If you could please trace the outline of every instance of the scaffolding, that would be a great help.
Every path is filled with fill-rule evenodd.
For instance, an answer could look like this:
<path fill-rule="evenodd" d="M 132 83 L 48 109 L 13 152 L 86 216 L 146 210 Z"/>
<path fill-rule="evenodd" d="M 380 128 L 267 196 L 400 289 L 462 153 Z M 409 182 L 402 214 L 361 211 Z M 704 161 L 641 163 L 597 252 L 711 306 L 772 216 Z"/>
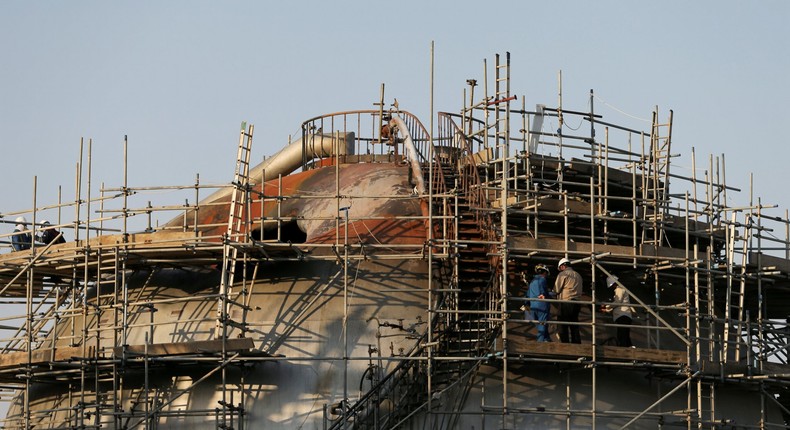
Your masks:
<path fill-rule="evenodd" d="M 690 177 L 670 170 L 673 114 L 653 111 L 649 132 L 616 125 L 595 112 L 592 90 L 588 112 L 563 109 L 561 89 L 558 106 L 528 109 L 511 90 L 510 55 L 495 57 L 493 86 L 484 74 L 482 99 L 474 99 L 478 81 L 471 79 L 460 113 L 439 113 L 436 134 L 395 104 L 385 110 L 383 87 L 378 109 L 341 112 L 312 118 L 302 123 L 302 137 L 288 144 L 298 154 L 291 168 L 279 171 L 274 162 L 250 169 L 253 127 L 242 123 L 232 184 L 194 185 L 132 188 L 128 183 L 124 140 L 124 183 L 118 188 L 102 186 L 95 197 L 91 177 L 91 143 L 81 143 L 74 202 L 38 207 L 34 180 L 33 209 L 1 215 L 31 217 L 27 228 L 36 238 L 46 229 L 58 229 L 75 239 L 62 244 L 33 243 L 31 249 L 0 254 L 0 294 L 9 313 L 2 316 L 1 397 L 9 406 L 4 428 L 62 427 L 131 429 L 200 424 L 208 428 L 241 429 L 261 423 L 251 407 L 266 404 L 260 369 L 275 363 L 304 363 L 343 371 L 333 395 L 321 395 L 320 417 L 308 413 L 315 428 L 466 428 L 475 423 L 521 429 L 528 424 L 573 427 L 785 428 L 790 421 L 788 342 L 790 310 L 790 217 L 776 215 L 749 190 L 749 204 L 730 207 L 728 195 L 741 190 L 726 184 L 724 156 L 711 157 L 699 171 L 694 151 Z M 538 263 L 552 267 L 566 257 L 585 280 L 580 323 L 547 321 L 553 332 L 568 324 L 580 327 L 583 344 L 535 342 L 536 321 L 522 311 L 537 299 L 556 307 L 567 300 L 524 298 L 524 280 Z M 310 331 L 308 317 L 322 307 L 336 311 L 336 344 L 330 352 L 286 356 L 279 351 L 297 332 Z M 635 347 L 617 346 L 612 338 L 618 325 L 600 308 L 614 305 L 604 280 L 612 275 L 627 293 L 635 315 L 630 327 Z M 386 319 L 370 313 L 362 330 L 354 309 L 361 293 L 375 285 L 388 301 L 423 310 L 417 318 Z M 652 397 L 615 405 L 608 401 L 614 374 L 618 381 L 647 380 L 654 384 Z M 195 196 L 182 205 L 134 205 L 135 200 L 162 189 Z M 320 274 L 287 279 L 296 288 L 279 302 L 263 302 L 278 277 L 302 271 Z M 750 405 L 760 405 L 747 422 L 728 403 L 733 396 L 748 396 Z M 274 323 L 259 316 L 262 304 L 282 306 Z M 213 404 L 197 401 L 197 390 L 216 385 Z M 536 371 L 553 374 L 549 388 L 534 385 Z M 391 195 L 370 185 L 392 174 Z M 538 402 L 526 399 L 526 390 L 551 392 Z M 160 227 L 152 221 L 164 214 L 175 218 Z M 128 225 L 141 217 L 146 225 L 137 232 Z M 589 123 L 589 135 L 568 123 Z M 42 387 L 53 387 L 60 395 L 46 397 Z M 74 210 L 74 220 L 63 222 L 63 211 Z M 37 222 L 56 213 L 54 226 Z M 10 233 L 0 237 L 9 246 Z"/>

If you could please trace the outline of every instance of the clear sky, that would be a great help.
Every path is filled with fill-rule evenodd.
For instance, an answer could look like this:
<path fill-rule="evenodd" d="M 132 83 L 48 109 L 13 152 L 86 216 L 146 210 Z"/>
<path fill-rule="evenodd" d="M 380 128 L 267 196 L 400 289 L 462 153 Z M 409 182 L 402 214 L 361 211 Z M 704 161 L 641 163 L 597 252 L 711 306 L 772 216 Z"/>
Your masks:
<path fill-rule="evenodd" d="M 397 2 L 351 1 L 254 2 L 250 1 L 62 1 L 36 2 L 8 1 L 0 3 L 0 140 L 3 153 L 3 179 L 0 183 L 0 214 L 32 207 L 33 177 L 38 177 L 38 205 L 56 203 L 58 185 L 63 187 L 64 200 L 74 200 L 75 174 L 80 138 L 93 139 L 92 174 L 94 196 L 101 182 L 115 188 L 122 184 L 124 134 L 129 137 L 129 185 L 136 186 L 192 184 L 197 173 L 205 184 L 231 181 L 240 121 L 255 123 L 254 159 L 272 154 L 296 134 L 303 119 L 336 111 L 373 108 L 384 82 L 388 104 L 396 97 L 402 108 L 418 114 L 428 126 L 430 104 L 430 47 L 435 42 L 435 109 L 458 112 L 466 78 L 482 79 L 483 59 L 511 51 L 513 92 L 526 98 L 527 106 L 557 104 L 557 71 L 562 70 L 565 108 L 585 111 L 590 88 L 609 105 L 638 118 L 649 118 L 654 105 L 675 112 L 673 151 L 684 155 L 675 165 L 689 167 L 692 146 L 704 165 L 710 155 L 726 154 L 727 184 L 744 189 L 730 204 L 748 204 L 749 172 L 755 173 L 755 188 L 765 204 L 780 204 L 779 217 L 789 205 L 786 122 L 790 88 L 786 81 L 790 73 L 790 2 L 682 1 L 435 2 L 406 0 Z M 647 130 L 648 126 L 600 103 L 595 109 L 608 120 Z"/>

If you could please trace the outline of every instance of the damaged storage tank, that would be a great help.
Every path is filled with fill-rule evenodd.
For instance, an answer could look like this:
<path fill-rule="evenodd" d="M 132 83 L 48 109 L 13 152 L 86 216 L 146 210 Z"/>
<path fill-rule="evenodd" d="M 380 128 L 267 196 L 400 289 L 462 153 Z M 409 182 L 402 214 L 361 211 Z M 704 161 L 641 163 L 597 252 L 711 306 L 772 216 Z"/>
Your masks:
<path fill-rule="evenodd" d="M 471 101 L 457 113 L 438 113 L 436 130 L 427 130 L 417 117 L 401 109 L 345 111 L 303 121 L 301 136 L 257 166 L 250 166 L 254 127 L 242 124 L 231 183 L 187 205 L 163 207 L 164 223 L 138 232 L 127 227 L 131 216 L 153 214 L 156 207 L 134 207 L 135 188 L 126 184 L 74 203 L 101 216 L 47 224 L 39 221 L 56 207 L 27 212 L 24 228 L 36 237 L 54 227 L 74 239 L 61 243 L 34 243 L 32 249 L 0 253 L 0 296 L 22 313 L 8 317 L 0 357 L 0 379 L 9 397 L 4 428 L 279 428 L 283 429 L 510 428 L 698 428 L 786 425 L 788 405 L 786 318 L 790 310 L 788 242 L 760 235 L 770 222 L 787 229 L 790 221 L 750 205 L 731 207 L 719 192 L 735 190 L 709 176 L 685 178 L 671 171 L 672 116 L 655 112 L 648 132 L 610 123 L 599 114 L 541 106 L 530 112 L 511 105 L 509 60 L 496 59 L 494 96 Z M 582 296 L 569 300 L 561 296 L 526 298 L 527 287 L 539 264 L 548 269 L 551 288 L 561 258 L 583 277 Z M 542 124 L 573 115 L 590 124 L 589 136 L 548 130 Z M 630 323 L 615 322 L 610 311 L 626 296 Z M 560 343 L 557 333 L 568 327 L 579 328 L 581 343 Z M 528 310 L 537 302 L 548 303 L 552 317 L 541 321 Z M 560 308 L 571 303 L 580 309 L 578 321 L 557 318 Z M 617 332 L 628 327 L 632 346 L 618 343 Z M 539 326 L 547 327 L 551 342 L 537 342 Z M 206 186 L 175 187 L 198 196 Z"/>

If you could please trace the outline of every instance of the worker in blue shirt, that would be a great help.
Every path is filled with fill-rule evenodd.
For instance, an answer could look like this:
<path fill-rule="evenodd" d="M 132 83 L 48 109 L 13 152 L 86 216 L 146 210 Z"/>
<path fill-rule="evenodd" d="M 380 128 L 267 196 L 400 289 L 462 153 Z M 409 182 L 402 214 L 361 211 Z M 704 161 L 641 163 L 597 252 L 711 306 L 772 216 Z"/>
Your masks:
<path fill-rule="evenodd" d="M 544 264 L 539 264 L 535 266 L 535 275 L 529 285 L 527 297 L 530 301 L 530 309 L 532 313 L 532 318 L 538 320 L 537 328 L 538 332 L 537 340 L 540 342 L 550 342 L 549 329 L 547 323 L 550 313 L 550 303 L 538 300 L 548 299 L 552 297 L 551 293 L 549 292 L 547 279 L 549 275 L 549 270 Z"/>

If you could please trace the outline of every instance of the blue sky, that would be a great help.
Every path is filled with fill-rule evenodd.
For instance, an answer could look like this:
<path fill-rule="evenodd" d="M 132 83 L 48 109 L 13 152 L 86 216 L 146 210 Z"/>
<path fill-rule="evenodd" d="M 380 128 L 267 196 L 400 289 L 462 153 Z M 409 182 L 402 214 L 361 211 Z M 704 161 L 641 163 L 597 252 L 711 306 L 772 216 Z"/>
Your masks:
<path fill-rule="evenodd" d="M 790 88 L 785 81 L 790 74 L 790 3 L 782 1 L 745 2 L 705 1 L 420 2 L 407 0 L 393 3 L 362 1 L 341 2 L 157 1 L 0 2 L 0 142 L 4 155 L 4 180 L 0 182 L 0 214 L 32 207 L 33 177 L 38 177 L 38 205 L 55 203 L 59 185 L 66 200 L 74 200 L 75 174 L 80 138 L 93 139 L 92 174 L 94 196 L 103 181 L 109 188 L 122 185 L 123 137 L 129 137 L 129 185 L 136 186 L 192 184 L 198 172 L 203 183 L 225 183 L 231 181 L 239 123 L 246 120 L 255 125 L 254 159 L 277 151 L 307 118 L 336 111 L 373 108 L 384 82 L 388 104 L 396 97 L 402 108 L 416 113 L 429 125 L 431 42 L 435 43 L 435 109 L 458 112 L 466 79 L 482 79 L 483 59 L 508 51 L 512 54 L 512 89 L 531 107 L 538 103 L 557 105 L 557 71 L 562 70 L 565 108 L 585 111 L 590 88 L 611 106 L 638 118 L 649 118 L 654 106 L 675 112 L 673 152 L 684 155 L 675 164 L 690 167 L 690 150 L 695 146 L 699 164 L 707 162 L 709 154 L 726 156 L 727 183 L 745 191 L 731 196 L 734 206 L 748 204 L 749 172 L 755 173 L 755 188 L 765 204 L 790 205 L 786 192 L 788 144 L 785 125 Z M 610 121 L 646 129 L 648 125 L 599 103 L 595 110 Z M 167 200 L 162 194 L 149 198 Z"/>

